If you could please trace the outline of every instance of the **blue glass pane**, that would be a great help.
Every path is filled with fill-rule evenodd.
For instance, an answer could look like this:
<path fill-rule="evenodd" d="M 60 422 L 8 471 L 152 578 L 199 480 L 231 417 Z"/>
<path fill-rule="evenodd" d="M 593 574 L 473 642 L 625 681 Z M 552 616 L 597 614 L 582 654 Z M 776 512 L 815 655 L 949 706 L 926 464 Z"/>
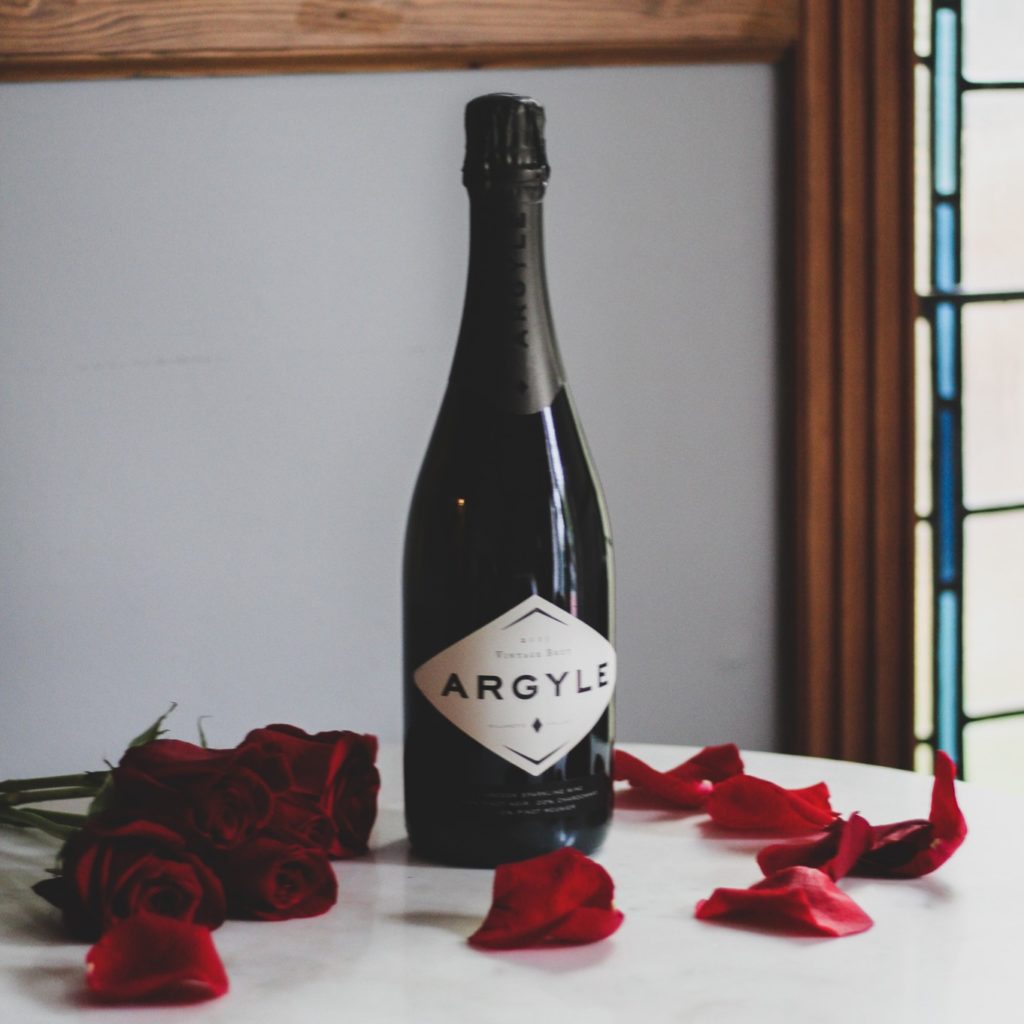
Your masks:
<path fill-rule="evenodd" d="M 934 262 L 935 288 L 939 291 L 952 291 L 958 283 L 957 266 L 957 244 L 955 214 L 952 204 L 943 201 L 935 206 Z"/>
<path fill-rule="evenodd" d="M 934 118 L 934 185 L 937 192 L 949 196 L 957 190 L 958 164 L 957 90 L 958 86 L 957 15 L 953 10 L 941 9 L 935 15 L 934 87 L 935 91 Z"/>
<path fill-rule="evenodd" d="M 935 312 L 935 386 L 939 398 L 952 399 L 957 395 L 957 372 L 958 332 L 957 311 L 952 303 L 938 303 Z"/>
<path fill-rule="evenodd" d="M 960 616 L 959 595 L 954 592 L 946 591 L 939 595 L 938 610 L 937 655 L 937 713 L 936 732 L 937 746 L 959 764 L 960 760 L 959 737 L 960 696 L 958 683 L 959 621 Z"/>
<path fill-rule="evenodd" d="M 935 542 L 938 548 L 938 572 L 940 584 L 951 584 L 957 579 L 957 536 L 959 529 L 959 505 L 956 475 L 955 424 L 951 410 L 944 410 L 939 413 L 935 452 L 936 480 L 936 533 Z"/>

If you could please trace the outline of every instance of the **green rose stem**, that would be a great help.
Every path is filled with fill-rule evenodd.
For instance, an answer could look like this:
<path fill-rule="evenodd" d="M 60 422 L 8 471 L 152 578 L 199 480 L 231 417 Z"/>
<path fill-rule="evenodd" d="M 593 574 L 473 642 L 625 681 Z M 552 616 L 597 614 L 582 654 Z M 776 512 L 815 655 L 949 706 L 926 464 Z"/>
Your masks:
<path fill-rule="evenodd" d="M 4 780 L 0 782 L 0 825 L 37 829 L 64 841 L 84 825 L 90 815 L 23 805 L 60 800 L 91 798 L 89 812 L 95 814 L 101 812 L 112 798 L 112 775 L 110 770 L 98 770 L 71 774 Z M 163 723 L 177 705 L 173 704 L 151 725 L 131 741 L 129 747 L 140 746 L 157 739 L 164 734 Z"/>
<path fill-rule="evenodd" d="M 71 813 L 8 807 L 0 805 L 0 823 L 25 828 L 33 828 L 65 841 L 85 823 L 86 816 Z"/>
<path fill-rule="evenodd" d="M 47 790 L 71 787 L 89 787 L 90 793 L 79 795 L 88 795 L 97 791 L 110 773 L 103 771 L 93 771 L 73 774 L 0 781 L 0 793 L 21 793 L 33 790 Z"/>
<path fill-rule="evenodd" d="M 22 806 L 28 804 L 37 804 L 60 800 L 95 798 L 109 777 L 109 771 L 95 771 L 81 773 L 0 781 L 0 824 L 39 830 L 64 841 L 85 823 L 87 815 L 66 811 Z"/>
<path fill-rule="evenodd" d="M 0 798 L 0 803 L 8 806 L 96 796 L 98 789 L 90 786 L 76 786 L 25 792 L 12 792 Z"/>

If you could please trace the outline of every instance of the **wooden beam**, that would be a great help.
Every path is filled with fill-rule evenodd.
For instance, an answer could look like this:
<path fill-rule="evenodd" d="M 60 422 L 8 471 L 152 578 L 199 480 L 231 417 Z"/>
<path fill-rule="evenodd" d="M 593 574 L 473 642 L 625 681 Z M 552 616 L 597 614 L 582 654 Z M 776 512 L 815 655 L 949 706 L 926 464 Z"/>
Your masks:
<path fill-rule="evenodd" d="M 661 0 L 492 0 L 486 3 L 463 0 L 0 0 L 0 80 L 67 78 L 380 70 L 501 66 L 647 63 L 694 60 L 775 61 L 795 41 L 798 28 L 798 0 L 694 0 L 684 3 Z"/>
<path fill-rule="evenodd" d="M 909 767 L 912 754 L 913 439 L 912 110 L 912 5 L 876 0 L 804 0 L 800 41 L 786 68 L 784 111 L 791 111 L 791 164 L 782 171 L 790 222 L 784 241 L 792 261 L 784 332 L 783 435 L 792 457 L 783 456 L 783 573 L 791 573 L 788 608 L 783 609 L 783 666 L 789 749 L 805 753 Z"/>

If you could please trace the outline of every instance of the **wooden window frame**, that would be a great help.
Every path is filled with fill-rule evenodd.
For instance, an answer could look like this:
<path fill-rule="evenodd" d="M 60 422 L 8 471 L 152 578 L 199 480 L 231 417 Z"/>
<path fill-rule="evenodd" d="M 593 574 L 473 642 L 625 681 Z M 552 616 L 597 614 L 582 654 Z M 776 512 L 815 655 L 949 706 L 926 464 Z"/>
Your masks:
<path fill-rule="evenodd" d="M 765 61 L 779 68 L 780 436 L 780 721 L 786 750 L 907 767 L 912 758 L 913 528 L 912 41 L 912 3 L 886 0 L 633 0 L 616 5 L 590 0 L 0 0 L 0 82 L 85 78 L 723 61 Z"/>

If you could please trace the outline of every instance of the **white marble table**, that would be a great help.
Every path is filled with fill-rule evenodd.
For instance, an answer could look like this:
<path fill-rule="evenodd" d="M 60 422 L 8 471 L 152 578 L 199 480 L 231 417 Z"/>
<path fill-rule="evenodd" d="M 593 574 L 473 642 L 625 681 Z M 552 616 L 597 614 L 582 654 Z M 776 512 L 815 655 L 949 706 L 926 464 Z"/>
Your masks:
<path fill-rule="evenodd" d="M 184 1007 L 96 1007 L 84 994 L 82 968 L 85 947 L 65 940 L 49 907 L 27 889 L 51 862 L 53 843 L 31 834 L 0 834 L 0 1021 L 21 1024 L 82 1020 L 94 1024 L 182 1021 L 258 1024 L 335 1021 L 369 1024 L 575 1024 L 850 1022 L 861 1024 L 1024 1021 L 1022 894 L 1024 800 L 965 785 L 957 791 L 971 831 L 962 849 L 934 875 L 913 882 L 847 879 L 841 884 L 876 921 L 871 931 L 842 939 L 791 938 L 695 920 L 693 905 L 717 886 L 747 886 L 760 878 L 753 856 L 766 840 L 710 833 L 701 815 L 677 815 L 622 800 L 608 843 L 598 858 L 612 873 L 626 922 L 612 939 L 588 947 L 500 953 L 475 952 L 465 941 L 489 906 L 492 871 L 441 868 L 411 861 L 403 837 L 398 751 L 391 747 L 382 754 L 382 810 L 369 858 L 338 864 L 340 903 L 323 918 L 272 924 L 228 922 L 214 934 L 233 987 L 221 1000 Z M 793 788 L 825 779 L 842 814 L 858 810 L 875 823 L 927 815 L 931 779 L 908 773 L 838 762 L 743 752 L 748 771 Z M 672 767 L 692 750 L 624 744 L 659 768 Z"/>

